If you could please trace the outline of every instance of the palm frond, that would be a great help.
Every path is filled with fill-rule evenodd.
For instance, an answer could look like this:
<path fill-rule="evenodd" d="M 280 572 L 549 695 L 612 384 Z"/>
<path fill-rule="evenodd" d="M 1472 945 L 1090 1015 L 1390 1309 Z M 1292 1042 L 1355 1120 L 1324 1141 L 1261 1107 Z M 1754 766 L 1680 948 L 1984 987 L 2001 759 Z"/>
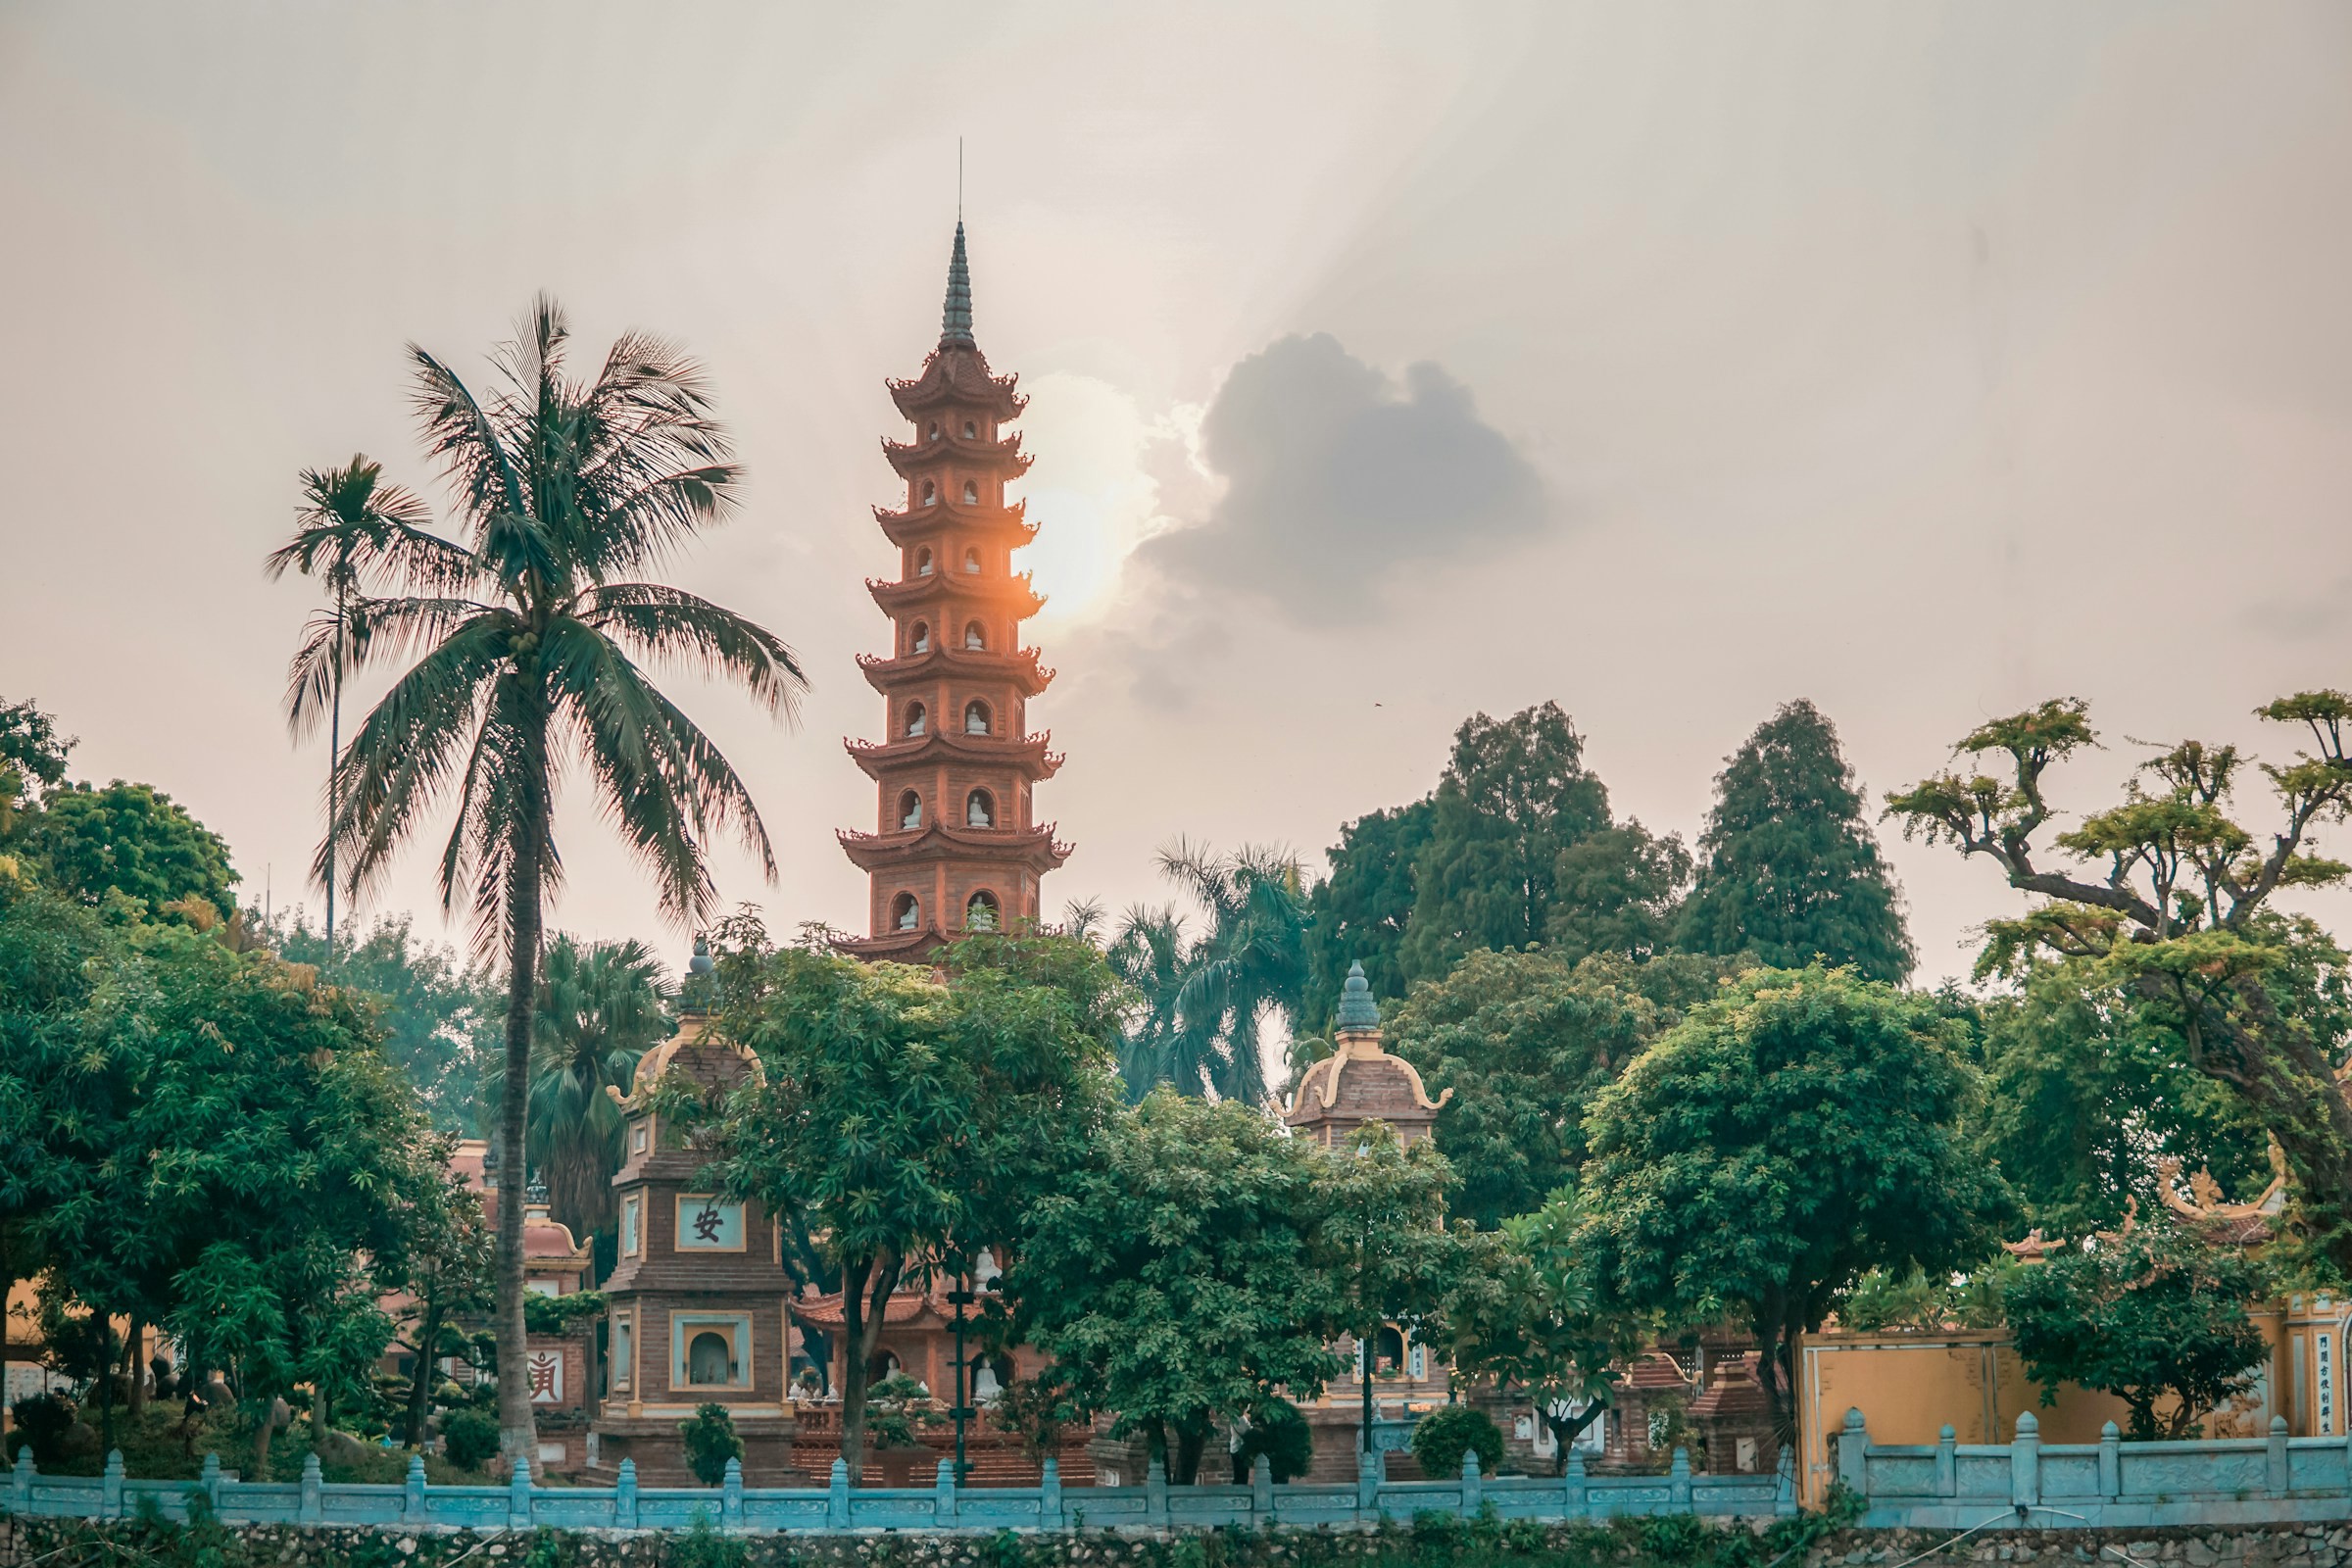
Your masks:
<path fill-rule="evenodd" d="M 808 682 L 793 649 L 757 623 L 690 593 L 659 584 L 634 582 L 608 585 L 595 590 L 580 619 L 611 634 L 644 657 L 684 665 L 698 673 L 732 678 L 771 713 L 792 720 Z"/>

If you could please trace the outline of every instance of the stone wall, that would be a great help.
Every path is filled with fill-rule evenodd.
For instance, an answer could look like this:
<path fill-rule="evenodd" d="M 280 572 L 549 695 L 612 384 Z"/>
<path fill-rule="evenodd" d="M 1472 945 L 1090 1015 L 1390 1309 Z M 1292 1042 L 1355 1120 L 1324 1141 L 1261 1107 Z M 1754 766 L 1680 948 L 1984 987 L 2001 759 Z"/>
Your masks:
<path fill-rule="evenodd" d="M 466 1531 L 400 1534 L 335 1527 L 239 1527 L 227 1560 L 237 1568 L 450 1568 L 462 1560 L 484 1568 L 662 1568 L 678 1559 L 679 1533 L 505 1535 Z M 2208 1530 L 2081 1531 L 1984 1531 L 1935 1560 L 2007 1564 L 2017 1568 L 2080 1568 L 2094 1560 L 2134 1568 L 2352 1568 L 2352 1524 Z M 921 1534 L 895 1531 L 848 1536 L 751 1536 L 728 1542 L 742 1568 L 981 1568 L 1001 1560 L 989 1533 Z M 1306 1565 L 1388 1557 L 1409 1544 L 1396 1532 L 1282 1530 L 1225 1538 L 1223 1560 L 1239 1565 Z M 1039 1565 L 1153 1568 L 1199 1558 L 1177 1532 L 1025 1537 L 1021 1562 Z M 1828 1536 L 1805 1552 L 1804 1568 L 1862 1568 L 1902 1563 L 1950 1542 L 1950 1532 L 1854 1530 Z M 1623 1554 L 1593 1550 L 1592 1526 L 1554 1526 L 1540 1546 L 1523 1538 L 1504 1545 L 1454 1540 L 1480 1561 L 1522 1556 L 1535 1568 L 1561 1546 L 1585 1563 L 1641 1563 L 1641 1551 L 1627 1536 Z M 93 1526 L 70 1521 L 14 1518 L 0 1512 L 0 1568 L 30 1568 Z M 1456 1555 L 1443 1539 L 1409 1543 L 1414 1560 L 1444 1565 Z M 124 1520 L 104 1528 L 135 1556 L 137 1522 Z M 1570 1532 L 1585 1533 L 1573 1548 Z"/>

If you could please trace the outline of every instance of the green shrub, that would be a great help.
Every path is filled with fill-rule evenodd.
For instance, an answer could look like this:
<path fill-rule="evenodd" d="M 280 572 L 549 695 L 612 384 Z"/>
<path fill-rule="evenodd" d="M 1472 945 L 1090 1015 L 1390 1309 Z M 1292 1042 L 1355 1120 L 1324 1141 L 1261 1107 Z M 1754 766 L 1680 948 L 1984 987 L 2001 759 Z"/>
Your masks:
<path fill-rule="evenodd" d="M 447 1457 L 454 1463 L 467 1469 L 477 1468 L 499 1452 L 500 1428 L 496 1415 L 485 1409 L 473 1408 L 450 1411 L 441 1418 L 441 1429 Z"/>
<path fill-rule="evenodd" d="M 1493 1475 L 1499 1466 L 1504 1452 L 1504 1438 L 1495 1423 L 1483 1412 L 1466 1405 L 1452 1404 L 1432 1411 L 1415 1425 L 1410 1446 L 1426 1476 L 1434 1480 L 1445 1480 L 1460 1474 L 1464 1452 L 1477 1451 L 1482 1474 Z"/>
<path fill-rule="evenodd" d="M 58 1394 L 40 1393 L 19 1399 L 13 1406 L 15 1429 L 10 1438 L 10 1456 L 13 1461 L 17 1446 L 30 1446 L 37 1465 L 55 1465 L 62 1456 L 62 1444 L 75 1422 L 77 1411 L 73 1401 Z"/>
<path fill-rule="evenodd" d="M 717 1532 L 709 1513 L 698 1505 L 691 1515 L 689 1530 L 683 1535 L 671 1539 L 663 1555 L 664 1568 L 744 1568 L 749 1556 L 749 1543 L 739 1538 L 725 1536 Z"/>
<path fill-rule="evenodd" d="M 707 1486 L 717 1486 L 723 1483 L 729 1460 L 742 1458 L 745 1448 L 725 1406 L 714 1401 L 699 1405 L 694 1418 L 679 1425 L 689 1469 Z"/>
<path fill-rule="evenodd" d="M 1274 1398 L 1254 1412 L 1234 1456 L 1237 1482 L 1247 1482 L 1255 1457 L 1262 1452 L 1268 1457 L 1273 1481 L 1284 1484 L 1307 1473 L 1313 1458 L 1313 1429 L 1294 1403 Z"/>

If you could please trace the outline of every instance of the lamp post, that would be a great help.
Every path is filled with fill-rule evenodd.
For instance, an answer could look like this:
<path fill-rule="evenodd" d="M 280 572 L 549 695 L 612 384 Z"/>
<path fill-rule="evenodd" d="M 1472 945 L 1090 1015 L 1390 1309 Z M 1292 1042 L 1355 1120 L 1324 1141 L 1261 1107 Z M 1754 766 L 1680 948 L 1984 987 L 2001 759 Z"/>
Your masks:
<path fill-rule="evenodd" d="M 968 1402 L 968 1382 L 966 1352 L 967 1308 L 976 1300 L 967 1267 L 959 1276 L 959 1288 L 948 1292 L 948 1299 L 955 1308 L 954 1325 L 955 1344 L 953 1402 L 951 1408 L 956 1437 L 954 1473 L 957 1487 L 967 1484 L 966 1429 L 972 1410 Z"/>

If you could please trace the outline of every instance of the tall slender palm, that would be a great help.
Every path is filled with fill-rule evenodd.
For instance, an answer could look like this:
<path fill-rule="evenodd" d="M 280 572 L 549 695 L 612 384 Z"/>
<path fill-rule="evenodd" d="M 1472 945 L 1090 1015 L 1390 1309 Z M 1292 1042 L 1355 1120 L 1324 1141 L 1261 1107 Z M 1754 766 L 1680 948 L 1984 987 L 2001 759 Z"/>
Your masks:
<path fill-rule="evenodd" d="M 649 946 L 637 940 L 582 944 L 562 933 L 545 950 L 535 1019 L 525 1136 L 527 1156 L 549 1189 L 551 1213 L 582 1238 L 611 1226 L 615 1210 L 610 1181 L 623 1159 L 624 1118 L 606 1087 L 627 1088 L 643 1054 L 674 1031 L 663 966 Z"/>
<path fill-rule="evenodd" d="M 340 804 L 335 765 L 340 757 L 340 709 L 351 641 L 350 608 L 368 570 L 416 553 L 420 538 L 427 558 L 435 541 L 425 531 L 430 512 L 419 498 L 399 485 L 382 483 L 380 465 L 358 453 L 343 468 L 304 469 L 300 475 L 305 503 L 298 513 L 298 529 L 290 541 L 267 558 L 266 569 L 273 581 L 291 567 L 306 576 L 320 576 L 333 599 L 332 616 L 314 619 L 312 632 L 327 632 L 330 689 L 329 821 Z M 333 967 L 336 886 L 331 836 L 324 870 L 326 963 Z"/>
<path fill-rule="evenodd" d="M 1182 1060 L 1200 1060 L 1210 1088 L 1223 1097 L 1258 1105 L 1268 1095 L 1260 1033 L 1268 1014 L 1279 1014 L 1295 1032 L 1301 1017 L 1309 974 L 1304 937 L 1308 918 L 1302 875 L 1295 856 L 1273 848 L 1245 846 L 1222 856 L 1181 840 L 1158 855 L 1159 869 L 1199 901 L 1207 924 L 1184 955 L 1184 978 L 1175 1003 Z M 1199 1092 L 1180 1081 L 1178 1087 L 1189 1093 Z"/>
<path fill-rule="evenodd" d="M 1208 1084 L 1210 1061 L 1198 1050 L 1199 1036 L 1183 1029 L 1179 1002 L 1187 976 L 1188 944 L 1181 917 L 1174 908 L 1134 906 L 1127 910 L 1103 953 L 1111 968 L 1142 999 L 1134 1016 L 1128 1022 L 1119 1049 L 1119 1067 L 1126 1092 L 1131 1102 L 1140 1102 L 1153 1088 L 1165 1082 L 1183 1093 L 1200 1094 Z"/>
<path fill-rule="evenodd" d="M 639 659 L 732 680 L 777 716 L 789 717 L 807 681 L 791 649 L 766 630 L 708 600 L 634 576 L 724 515 L 739 477 L 697 367 L 666 344 L 633 332 L 616 340 L 592 380 L 564 373 L 568 330 L 559 306 L 543 296 L 494 360 L 502 384 L 485 402 L 435 356 L 415 347 L 416 404 L 429 452 L 443 464 L 467 527 L 464 541 L 425 536 L 405 540 L 380 563 L 391 591 L 353 599 L 349 644 L 354 668 L 422 651 L 367 716 L 336 768 L 337 806 L 318 868 L 343 854 L 343 883 L 354 894 L 383 878 L 398 849 L 423 829 L 436 807 L 454 804 L 457 821 L 439 856 L 443 907 L 470 899 L 478 954 L 508 959 L 504 1083 L 499 1118 L 497 1343 L 502 1366 L 520 1366 L 523 1353 L 522 1262 L 525 1105 L 545 901 L 562 885 L 554 810 L 567 763 L 584 772 L 602 812 L 656 880 L 664 912 L 689 925 L 707 913 L 715 897 L 705 855 L 710 834 L 733 828 L 773 877 L 773 856 L 750 792 L 717 748 L 649 678 Z M 316 630 L 293 661 L 288 709 L 297 727 L 315 722 L 334 684 L 336 636 Z M 514 1459 L 535 1454 L 535 1432 L 524 1380 L 500 1383 L 501 1450 Z"/>

